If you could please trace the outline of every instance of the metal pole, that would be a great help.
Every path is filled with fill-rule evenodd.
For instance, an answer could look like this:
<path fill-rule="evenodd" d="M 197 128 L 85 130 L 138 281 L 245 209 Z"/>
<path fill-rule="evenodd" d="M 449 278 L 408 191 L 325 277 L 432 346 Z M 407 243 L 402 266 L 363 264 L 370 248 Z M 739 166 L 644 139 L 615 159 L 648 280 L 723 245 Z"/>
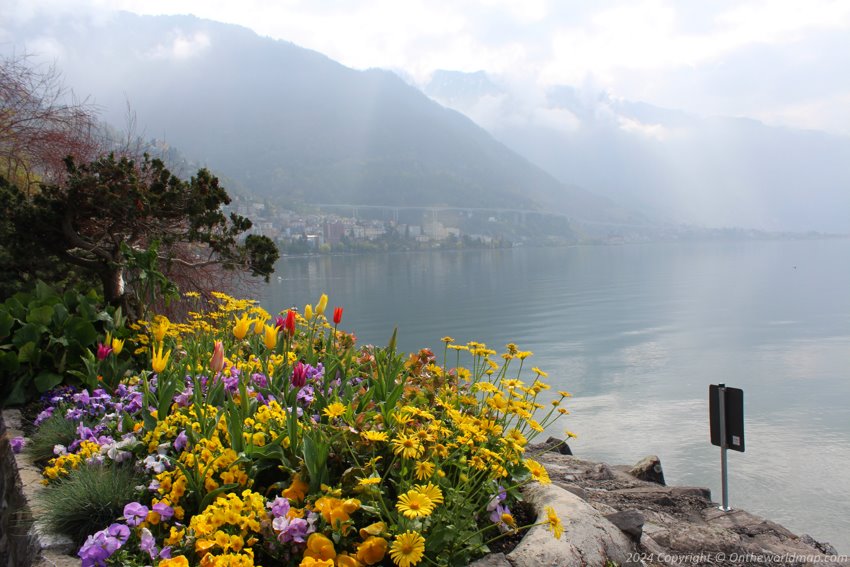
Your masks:
<path fill-rule="evenodd" d="M 719 384 L 718 393 L 720 429 L 721 449 L 721 478 L 722 502 L 720 509 L 724 511 L 729 511 L 728 498 L 727 452 L 726 428 L 725 415 L 725 384 Z"/>

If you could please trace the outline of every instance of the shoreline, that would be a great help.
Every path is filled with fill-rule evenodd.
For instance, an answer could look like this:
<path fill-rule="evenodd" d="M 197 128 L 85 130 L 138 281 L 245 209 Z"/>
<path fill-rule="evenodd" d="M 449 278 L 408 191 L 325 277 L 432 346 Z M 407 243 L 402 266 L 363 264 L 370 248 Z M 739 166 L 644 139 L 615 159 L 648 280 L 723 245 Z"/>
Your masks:
<path fill-rule="evenodd" d="M 658 567 L 675 565 L 716 566 L 780 565 L 801 566 L 828 564 L 850 566 L 850 555 L 841 555 L 829 544 L 805 535 L 796 535 L 779 524 L 742 510 L 720 511 L 706 487 L 666 486 L 660 460 L 650 455 L 632 467 L 585 460 L 572 455 L 566 443 L 550 437 L 546 442 L 529 446 L 525 453 L 541 462 L 548 472 L 552 484 L 532 484 L 525 491 L 526 498 L 541 516 L 546 506 L 552 506 L 565 521 L 565 532 L 561 540 L 554 540 L 543 526 L 532 528 L 513 551 L 488 555 L 472 563 L 473 567 L 535 567 L 539 565 L 605 565 Z M 9 504 L 3 509 L 0 553 L 11 567 L 47 566 L 76 567 L 81 564 L 69 539 L 45 533 L 39 526 L 35 497 L 41 486 L 41 474 L 25 454 L 13 454 L 9 439 L 23 435 L 20 410 L 4 409 L 0 415 L 0 448 L 3 494 Z"/>
<path fill-rule="evenodd" d="M 526 452 L 541 462 L 549 473 L 552 484 L 546 487 L 546 499 L 561 502 L 563 512 L 569 519 L 565 525 L 566 546 L 560 545 L 548 549 L 545 541 L 536 542 L 537 549 L 526 549 L 516 556 L 490 558 L 501 562 L 482 564 L 492 567 L 520 567 L 534 562 L 523 563 L 520 559 L 531 552 L 538 564 L 575 564 L 565 558 L 575 551 L 582 559 L 600 549 L 618 565 L 664 566 L 673 565 L 722 566 L 764 565 L 803 566 L 828 564 L 850 566 L 850 555 L 842 555 L 828 543 L 818 541 L 806 534 L 798 535 L 779 524 L 741 509 L 724 512 L 713 502 L 710 488 L 666 485 L 660 460 L 655 456 L 647 456 L 634 466 L 616 465 L 582 459 L 569 453 L 569 448 L 558 439 L 551 438 L 544 443 L 529 446 Z M 625 538 L 612 537 L 611 525 Z M 551 561 L 554 556 L 563 557 L 560 563 Z"/>

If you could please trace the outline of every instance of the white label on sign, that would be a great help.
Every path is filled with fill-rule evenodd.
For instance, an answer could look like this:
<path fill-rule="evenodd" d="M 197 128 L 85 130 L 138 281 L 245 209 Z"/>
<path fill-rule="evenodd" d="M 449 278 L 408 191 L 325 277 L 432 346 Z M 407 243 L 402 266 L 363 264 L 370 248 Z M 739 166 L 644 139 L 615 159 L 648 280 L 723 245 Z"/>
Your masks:
<path fill-rule="evenodd" d="M 732 444 L 738 446 L 741 444 L 739 436 L 734 436 L 733 434 L 732 439 Z"/>

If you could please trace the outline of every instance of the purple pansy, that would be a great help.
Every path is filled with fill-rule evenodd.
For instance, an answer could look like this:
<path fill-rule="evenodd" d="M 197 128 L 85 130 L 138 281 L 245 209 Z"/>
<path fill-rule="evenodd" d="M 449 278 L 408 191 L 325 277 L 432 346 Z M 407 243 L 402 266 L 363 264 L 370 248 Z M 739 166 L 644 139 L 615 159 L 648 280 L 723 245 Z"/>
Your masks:
<path fill-rule="evenodd" d="M 150 530 L 146 528 L 141 528 L 139 547 L 141 551 L 147 552 L 152 560 L 157 557 L 158 550 L 156 549 L 155 540 Z"/>
<path fill-rule="evenodd" d="M 111 525 L 106 529 L 89 536 L 78 552 L 78 556 L 82 559 L 82 567 L 101 567 L 106 566 L 106 560 L 125 544 L 131 532 L 126 525 L 116 523 Z"/>
<path fill-rule="evenodd" d="M 135 527 L 141 524 L 147 516 L 149 509 L 145 506 L 137 502 L 132 502 L 125 505 L 123 513 L 127 524 L 132 527 Z"/>
<path fill-rule="evenodd" d="M 181 430 L 173 444 L 175 451 L 181 452 L 185 449 L 188 443 L 188 438 L 186 434 L 185 430 Z"/>
<path fill-rule="evenodd" d="M 152 510 L 160 515 L 161 519 L 166 520 L 171 519 L 174 515 L 174 509 L 167 504 L 160 502 L 152 506 Z"/>

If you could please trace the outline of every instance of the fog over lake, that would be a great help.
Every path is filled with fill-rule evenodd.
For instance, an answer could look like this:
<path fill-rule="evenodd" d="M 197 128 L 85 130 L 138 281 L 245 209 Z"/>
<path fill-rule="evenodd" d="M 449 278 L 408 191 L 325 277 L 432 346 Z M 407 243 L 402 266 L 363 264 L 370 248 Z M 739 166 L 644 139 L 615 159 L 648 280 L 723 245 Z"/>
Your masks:
<path fill-rule="evenodd" d="M 577 456 L 630 465 L 649 453 L 660 455 L 668 484 L 708 486 L 720 500 L 719 449 L 709 444 L 707 397 L 709 384 L 722 382 L 745 391 L 746 453 L 730 452 L 730 504 L 780 522 L 791 530 L 828 541 L 845 553 L 850 551 L 850 384 L 850 240 L 825 240 L 724 242 L 476 251 L 451 251 L 402 254 L 284 258 L 261 300 L 270 312 L 315 301 L 323 291 L 330 295 L 329 307 L 344 306 L 342 329 L 355 331 L 359 343 L 384 345 L 397 325 L 399 347 L 408 351 L 430 346 L 442 359 L 441 336 L 450 335 L 460 342 L 478 340 L 501 352 L 508 341 L 535 353 L 529 362 L 547 372 L 554 390 L 567 389 L 575 395 L 553 436 L 568 428 L 580 436 L 570 444 Z"/>

